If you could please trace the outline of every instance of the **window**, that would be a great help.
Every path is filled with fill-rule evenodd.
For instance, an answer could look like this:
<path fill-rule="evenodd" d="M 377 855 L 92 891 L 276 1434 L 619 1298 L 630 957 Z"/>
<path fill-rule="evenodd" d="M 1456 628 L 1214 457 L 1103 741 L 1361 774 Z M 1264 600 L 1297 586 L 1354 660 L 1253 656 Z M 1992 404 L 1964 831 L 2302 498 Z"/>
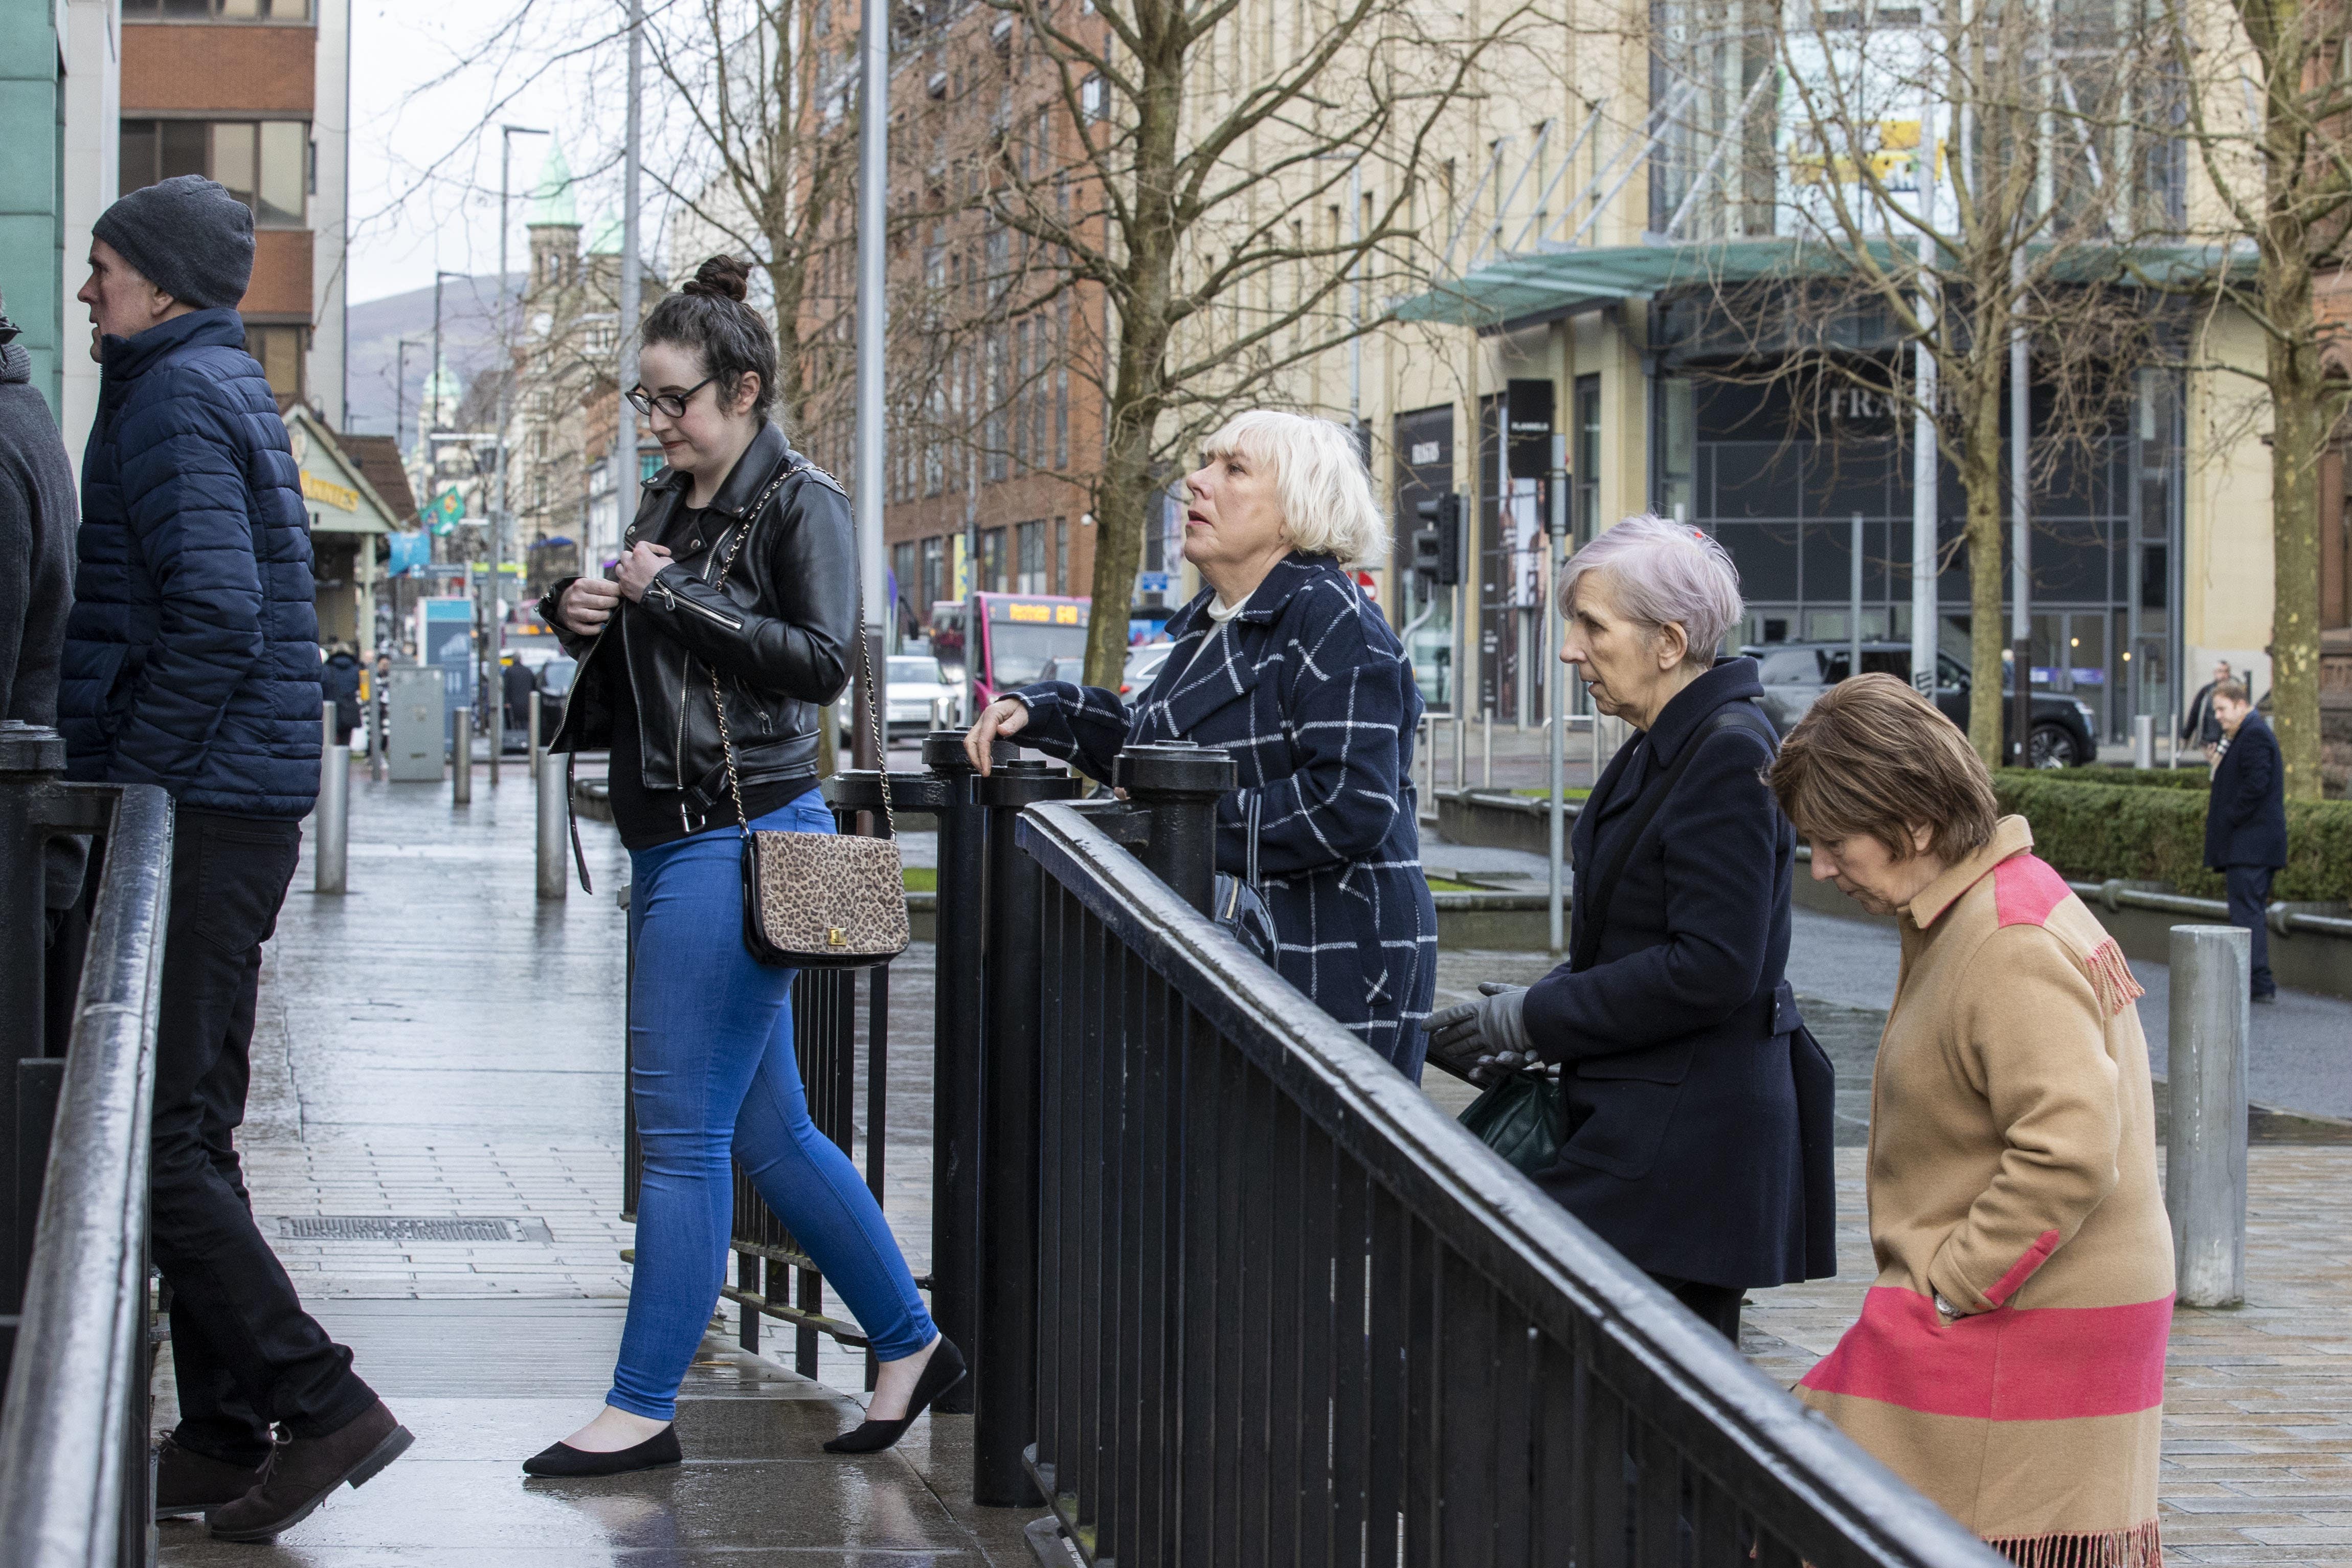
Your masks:
<path fill-rule="evenodd" d="M 310 184 L 309 124 L 300 121 L 216 121 L 188 120 L 124 119 L 121 123 L 121 191 L 125 194 L 177 175 L 195 174 L 215 180 L 253 208 L 258 226 L 300 226 L 306 222 L 306 196 Z"/>
<path fill-rule="evenodd" d="M 917 606 L 928 622 L 931 605 L 945 598 L 947 586 L 945 577 L 946 540 L 940 536 L 933 536 L 920 541 L 921 598 Z"/>
<path fill-rule="evenodd" d="M 123 0 L 121 10 L 124 20 L 307 22 L 310 20 L 310 0 Z"/>
<path fill-rule="evenodd" d="M 304 390 L 304 353 L 310 329 L 299 324 L 246 324 L 246 350 L 261 366 L 273 392 L 281 399 L 301 397 Z"/>
<path fill-rule="evenodd" d="M 1018 576 L 1015 591 L 1024 594 L 1043 594 L 1047 592 L 1047 583 L 1045 543 L 1045 524 L 1042 521 L 1024 521 L 1017 525 Z"/>
<path fill-rule="evenodd" d="M 1102 120 L 1105 112 L 1106 98 L 1104 80 L 1099 74 L 1089 74 L 1081 81 L 1079 93 L 1081 112 L 1086 120 L 1090 121 Z"/>
<path fill-rule="evenodd" d="M 1066 518 L 1058 517 L 1054 520 L 1054 537 L 1051 592 L 1058 596 L 1068 594 L 1068 541 Z"/>
<path fill-rule="evenodd" d="M 910 623 L 917 627 L 928 624 L 928 604 L 922 605 L 920 615 L 914 602 L 918 590 L 915 543 L 908 542 L 893 545 L 891 552 L 893 586 L 901 608 L 902 626 Z"/>
<path fill-rule="evenodd" d="M 1579 375 L 1575 384 L 1574 516 L 1572 520 L 1573 538 L 1578 543 L 1589 542 L 1597 533 L 1600 493 L 1601 439 L 1601 387 L 1599 374 Z"/>
<path fill-rule="evenodd" d="M 980 570 L 976 591 L 1003 593 L 1010 591 L 1006 555 L 1006 529 L 999 527 L 982 531 L 980 542 Z"/>

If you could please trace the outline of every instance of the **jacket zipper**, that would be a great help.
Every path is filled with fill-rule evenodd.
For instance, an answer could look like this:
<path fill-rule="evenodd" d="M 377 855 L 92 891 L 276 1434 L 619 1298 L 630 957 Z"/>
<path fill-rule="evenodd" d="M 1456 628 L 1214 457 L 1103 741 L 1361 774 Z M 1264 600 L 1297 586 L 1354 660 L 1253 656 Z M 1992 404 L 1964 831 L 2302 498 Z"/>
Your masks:
<path fill-rule="evenodd" d="M 666 607 L 674 612 L 682 607 L 692 610 L 730 631 L 741 631 L 743 622 L 730 618 L 690 599 L 682 599 L 666 585 L 656 584 Z"/>

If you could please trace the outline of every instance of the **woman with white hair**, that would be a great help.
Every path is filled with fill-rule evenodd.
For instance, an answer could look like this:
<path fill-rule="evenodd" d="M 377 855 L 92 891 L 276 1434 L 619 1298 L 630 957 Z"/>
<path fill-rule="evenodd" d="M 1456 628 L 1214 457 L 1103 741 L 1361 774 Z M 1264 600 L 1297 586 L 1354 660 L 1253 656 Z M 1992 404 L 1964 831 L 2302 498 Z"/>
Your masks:
<path fill-rule="evenodd" d="M 1570 961 L 1528 988 L 1485 984 L 1480 999 L 1440 1012 L 1431 1022 L 1433 1060 L 1476 1082 L 1543 1063 L 1558 1065 L 1570 1133 L 1537 1183 L 1680 1300 L 1737 1342 L 1742 1291 L 1833 1273 L 1831 1068 L 1802 1025 L 1783 973 L 1790 945 L 1793 835 L 1763 777 L 1777 750 L 1753 659 L 1714 656 L 1743 614 L 1736 570 L 1719 544 L 1700 531 L 1646 515 L 1624 520 L 1576 553 L 1562 578 L 1559 605 L 1568 622 L 1560 658 L 1575 668 L 1601 712 L 1626 720 L 1639 735 L 1619 751 L 1580 812 L 1573 833 L 1573 928 Z"/>
<path fill-rule="evenodd" d="M 1418 1080 L 1435 973 L 1435 913 L 1420 865 L 1411 751 L 1423 704 L 1401 642 L 1346 570 L 1384 558 L 1389 532 L 1352 437 L 1331 422 L 1264 409 L 1235 416 L 1204 443 L 1202 467 L 1188 477 L 1183 552 L 1208 586 L 1168 623 L 1174 647 L 1151 685 L 1131 708 L 1109 689 L 1045 681 L 998 699 L 980 714 L 965 742 L 976 768 L 988 773 L 993 738 L 1012 735 L 1106 782 L 1126 745 L 1182 741 L 1226 749 L 1236 760 L 1242 787 L 1219 802 L 1218 871 L 1246 876 L 1255 830 L 1258 890 L 1272 919 L 1275 968 L 1406 1075 Z"/>

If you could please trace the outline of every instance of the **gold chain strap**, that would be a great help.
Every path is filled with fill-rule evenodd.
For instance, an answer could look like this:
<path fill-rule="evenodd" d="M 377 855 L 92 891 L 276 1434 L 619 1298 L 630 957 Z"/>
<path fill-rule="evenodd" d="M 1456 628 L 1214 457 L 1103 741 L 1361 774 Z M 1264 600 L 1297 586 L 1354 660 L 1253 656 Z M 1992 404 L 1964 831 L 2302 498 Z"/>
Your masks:
<path fill-rule="evenodd" d="M 883 728 L 875 692 L 870 643 L 863 621 L 862 581 L 855 635 L 858 643 L 868 717 L 874 733 L 887 837 L 896 839 L 896 829 L 887 760 L 887 732 Z M 718 669 L 713 663 L 709 668 L 729 787 L 738 816 L 740 836 L 748 840 L 751 833 L 743 803 Z M 712 586 L 721 588 L 745 540 L 785 479 L 794 470 L 788 467 L 772 480 L 732 538 Z"/>

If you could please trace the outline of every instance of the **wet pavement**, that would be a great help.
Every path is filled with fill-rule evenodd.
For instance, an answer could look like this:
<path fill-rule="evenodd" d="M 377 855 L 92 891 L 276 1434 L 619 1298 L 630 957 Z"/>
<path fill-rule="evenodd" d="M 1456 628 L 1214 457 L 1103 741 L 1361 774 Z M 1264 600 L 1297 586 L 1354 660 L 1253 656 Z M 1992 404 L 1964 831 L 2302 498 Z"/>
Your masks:
<path fill-rule="evenodd" d="M 631 1227 L 620 1220 L 624 917 L 614 898 L 626 860 L 608 826 L 581 823 L 595 892 L 542 905 L 535 897 L 529 774 L 510 758 L 496 793 L 478 767 L 470 805 L 452 809 L 446 786 L 380 784 L 353 773 L 348 895 L 314 895 L 309 845 L 266 956 L 244 1149 L 256 1212 L 311 1308 L 419 1440 L 415 1449 L 362 1490 L 342 1490 L 270 1547 L 215 1543 L 190 1521 L 161 1526 L 165 1564 L 1006 1564 L 1032 1562 L 1019 1531 L 1037 1511 L 970 1506 L 969 1416 L 924 1416 L 893 1452 L 857 1458 L 824 1454 L 818 1444 L 859 1421 L 863 1360 L 828 1347 L 817 1383 L 736 1349 L 731 1307 L 681 1389 L 682 1468 L 572 1483 L 524 1479 L 520 1461 L 593 1415 L 607 1388 L 625 1305 Z M 918 1273 L 928 1265 L 929 1116 L 920 1042 L 902 1039 L 893 1060 L 888 1207 Z M 928 1016 L 928 952 L 903 965 L 901 1021 Z M 159 1367 L 158 1431 L 175 1418 L 167 1353 Z M 432 1228 L 386 1220 L 501 1221 L 436 1238 Z"/>

